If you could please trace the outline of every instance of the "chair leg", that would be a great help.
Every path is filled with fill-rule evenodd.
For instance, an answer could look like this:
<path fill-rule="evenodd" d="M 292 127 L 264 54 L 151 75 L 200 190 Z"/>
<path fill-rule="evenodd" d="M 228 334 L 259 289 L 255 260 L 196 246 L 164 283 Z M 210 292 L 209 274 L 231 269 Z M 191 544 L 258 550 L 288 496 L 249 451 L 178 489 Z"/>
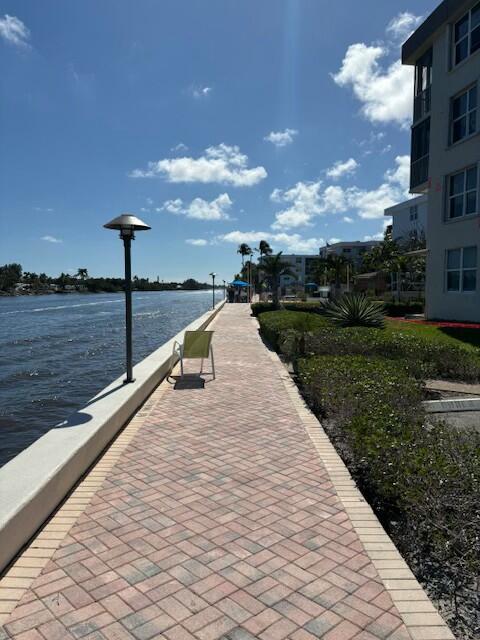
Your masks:
<path fill-rule="evenodd" d="M 203 373 L 203 364 L 204 360 L 205 359 L 201 358 L 201 362 L 200 375 Z"/>
<path fill-rule="evenodd" d="M 183 356 L 183 354 L 182 353 L 180 356 L 181 378 L 182 377 L 183 379 L 184 375 Z"/>
<path fill-rule="evenodd" d="M 213 351 L 212 347 L 210 347 L 210 352 L 212 367 L 213 379 L 215 379 L 216 378 L 214 362 L 214 358 Z"/>

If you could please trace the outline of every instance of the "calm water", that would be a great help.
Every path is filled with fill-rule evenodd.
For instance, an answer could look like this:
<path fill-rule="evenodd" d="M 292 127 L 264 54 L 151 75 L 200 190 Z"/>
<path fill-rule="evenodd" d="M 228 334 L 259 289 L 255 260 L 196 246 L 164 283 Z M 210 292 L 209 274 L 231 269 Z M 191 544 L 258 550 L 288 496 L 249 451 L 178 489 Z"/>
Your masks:
<path fill-rule="evenodd" d="M 6 462 L 82 405 L 124 371 L 124 296 L 120 294 L 70 294 L 0 298 L 0 466 Z M 137 292 L 133 294 L 134 320 L 134 362 L 141 360 L 210 308 L 212 301 L 212 291 L 200 292 Z"/>

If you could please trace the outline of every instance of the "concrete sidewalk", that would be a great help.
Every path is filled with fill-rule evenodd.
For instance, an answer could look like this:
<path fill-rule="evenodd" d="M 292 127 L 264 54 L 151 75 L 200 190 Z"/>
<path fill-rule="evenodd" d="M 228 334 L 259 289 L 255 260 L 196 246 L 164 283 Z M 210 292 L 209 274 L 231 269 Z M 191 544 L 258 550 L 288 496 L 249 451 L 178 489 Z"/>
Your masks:
<path fill-rule="evenodd" d="M 259 339 L 257 325 L 247 305 L 227 305 L 213 323 L 217 378 L 202 389 L 174 390 L 168 382 L 163 383 L 100 461 L 0 582 L 0 616 L 4 614 L 0 637 L 27 640 L 107 639 L 230 640 L 314 640 L 379 640 L 439 640 L 453 638 L 356 489 L 317 421 L 308 413 L 275 354 L 270 353 Z"/>

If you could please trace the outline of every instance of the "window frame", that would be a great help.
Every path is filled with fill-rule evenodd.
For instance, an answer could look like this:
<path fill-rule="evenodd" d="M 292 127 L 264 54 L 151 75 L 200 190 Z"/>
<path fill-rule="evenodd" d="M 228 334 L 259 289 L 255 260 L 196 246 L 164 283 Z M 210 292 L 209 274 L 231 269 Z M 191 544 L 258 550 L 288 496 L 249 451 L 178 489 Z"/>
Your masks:
<path fill-rule="evenodd" d="M 480 23 L 473 28 L 472 27 L 472 16 L 473 10 L 478 8 L 480 11 L 480 2 L 478 2 L 458 19 L 453 23 L 452 28 L 452 66 L 454 68 L 461 64 L 471 56 L 480 51 L 480 47 L 472 52 L 471 49 L 471 38 L 473 30 L 480 29 Z M 457 41 L 455 37 L 456 26 L 467 17 L 467 33 Z M 467 41 L 467 55 L 457 62 L 456 57 L 456 49 L 458 44 L 465 40 Z"/>
<path fill-rule="evenodd" d="M 458 293 L 467 294 L 474 294 L 477 292 L 478 278 L 478 245 L 471 245 L 466 247 L 457 247 L 445 250 L 444 280 L 445 292 L 447 293 L 460 294 Z M 471 290 L 464 290 L 463 286 L 464 284 L 464 280 L 463 276 L 465 271 L 470 271 L 475 272 L 475 288 Z M 473 247 L 476 251 L 475 255 L 476 259 L 475 263 L 475 267 L 464 267 L 464 251 Z M 458 268 L 448 268 L 448 254 L 453 251 L 460 251 L 460 260 Z M 459 276 L 459 289 L 449 289 L 448 284 L 448 274 L 452 272 L 458 272 Z"/>
<path fill-rule="evenodd" d="M 445 191 L 446 197 L 446 202 L 444 220 L 448 223 L 471 218 L 479 215 L 479 183 L 480 179 L 479 172 L 479 164 L 477 163 L 463 168 L 446 176 L 446 187 Z M 475 190 L 476 196 L 476 204 L 475 211 L 466 214 L 467 198 L 467 194 L 473 191 L 473 189 L 467 189 L 467 175 L 469 170 L 474 169 L 476 170 L 476 186 Z M 462 174 L 464 174 L 463 186 L 463 190 L 461 193 L 451 194 L 451 179 L 455 176 Z M 450 216 L 451 206 L 451 200 L 461 195 L 463 199 L 462 210 L 462 214 L 458 216 Z"/>
<path fill-rule="evenodd" d="M 452 97 L 450 103 L 450 116 L 449 139 L 449 145 L 455 145 L 479 133 L 479 123 L 478 118 L 479 110 L 478 106 L 479 100 L 479 82 L 475 82 Z M 454 102 L 462 97 L 463 95 L 467 95 L 467 108 L 465 114 L 454 119 Z M 463 118 L 466 118 L 466 135 L 456 140 L 453 139 L 455 123 Z M 471 133 L 469 133 L 469 122 L 471 114 L 475 112 L 475 130 Z M 474 108 L 470 108 L 470 92 L 475 88 L 476 96 L 476 105 Z"/>

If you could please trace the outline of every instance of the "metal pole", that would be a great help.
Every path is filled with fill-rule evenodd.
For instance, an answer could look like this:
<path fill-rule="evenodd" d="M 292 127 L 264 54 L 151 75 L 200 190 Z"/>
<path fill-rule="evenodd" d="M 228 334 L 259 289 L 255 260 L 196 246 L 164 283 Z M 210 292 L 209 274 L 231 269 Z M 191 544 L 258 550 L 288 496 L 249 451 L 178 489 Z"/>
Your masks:
<path fill-rule="evenodd" d="M 126 378 L 123 383 L 130 383 L 134 381 L 133 375 L 132 352 L 132 302 L 131 279 L 131 237 L 124 237 L 123 238 L 124 243 L 125 261 L 125 293 L 126 325 Z"/>
<path fill-rule="evenodd" d="M 215 307 L 215 275 L 212 275 L 213 286 L 212 293 L 212 309 L 216 308 Z"/>

